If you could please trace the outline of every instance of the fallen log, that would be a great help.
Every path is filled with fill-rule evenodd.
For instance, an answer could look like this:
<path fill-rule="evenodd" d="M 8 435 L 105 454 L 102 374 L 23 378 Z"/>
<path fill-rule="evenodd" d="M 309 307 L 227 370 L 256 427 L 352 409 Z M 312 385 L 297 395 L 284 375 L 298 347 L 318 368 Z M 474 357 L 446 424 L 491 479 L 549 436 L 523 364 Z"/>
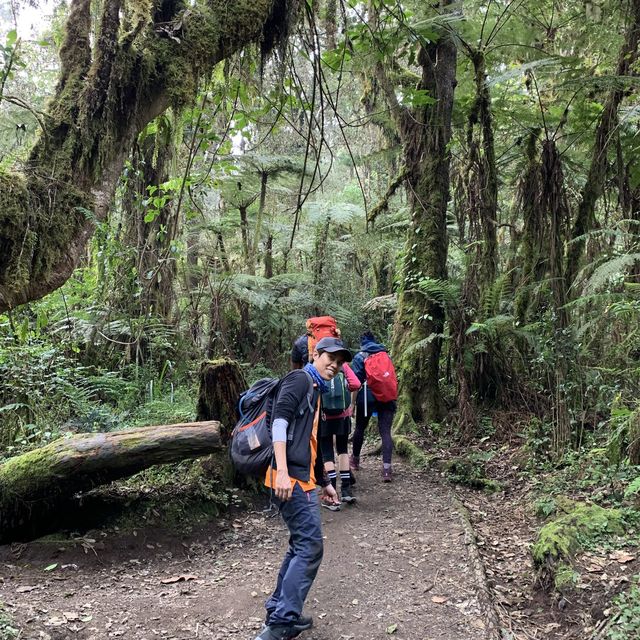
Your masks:
<path fill-rule="evenodd" d="M 106 433 L 82 434 L 66 439 L 59 439 L 45 446 L 7 460 L 0 465 L 0 544 L 36 537 L 42 532 L 43 525 L 75 495 L 111 481 L 130 476 L 150 466 L 206 455 L 221 449 L 220 423 L 216 421 L 154 426 Z"/>

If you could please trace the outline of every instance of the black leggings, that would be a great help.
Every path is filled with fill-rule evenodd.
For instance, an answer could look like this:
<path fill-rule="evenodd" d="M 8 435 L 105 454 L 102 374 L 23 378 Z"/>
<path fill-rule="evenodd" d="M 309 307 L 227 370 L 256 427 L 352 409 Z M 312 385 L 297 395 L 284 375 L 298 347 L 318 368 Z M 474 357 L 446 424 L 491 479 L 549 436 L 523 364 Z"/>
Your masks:
<path fill-rule="evenodd" d="M 348 452 L 348 434 L 340 435 L 331 435 L 320 436 L 320 444 L 323 460 L 325 462 L 334 462 L 334 447 L 333 440 L 335 436 L 335 444 L 338 455 L 345 454 Z"/>
<path fill-rule="evenodd" d="M 376 402 L 374 406 L 369 405 L 368 410 L 370 413 L 376 410 L 378 415 L 378 427 L 382 442 L 383 463 L 391 463 L 393 447 L 391 428 L 396 409 L 396 401 L 386 403 Z M 353 455 L 359 458 L 364 439 L 364 434 L 369 422 L 371 415 L 364 416 L 364 404 L 358 403 L 356 410 L 356 424 L 353 437 Z"/>

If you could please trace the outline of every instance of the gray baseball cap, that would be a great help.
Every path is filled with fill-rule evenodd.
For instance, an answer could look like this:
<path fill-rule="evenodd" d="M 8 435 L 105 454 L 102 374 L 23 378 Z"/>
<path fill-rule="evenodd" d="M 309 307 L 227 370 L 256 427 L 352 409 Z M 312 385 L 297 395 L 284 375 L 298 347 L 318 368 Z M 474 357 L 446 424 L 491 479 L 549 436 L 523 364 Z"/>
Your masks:
<path fill-rule="evenodd" d="M 320 352 L 325 351 L 331 353 L 336 353 L 341 352 L 343 355 L 346 362 L 350 362 L 352 359 L 352 353 L 346 348 L 344 344 L 340 339 L 332 337 L 323 337 L 315 345 L 316 350 Z"/>

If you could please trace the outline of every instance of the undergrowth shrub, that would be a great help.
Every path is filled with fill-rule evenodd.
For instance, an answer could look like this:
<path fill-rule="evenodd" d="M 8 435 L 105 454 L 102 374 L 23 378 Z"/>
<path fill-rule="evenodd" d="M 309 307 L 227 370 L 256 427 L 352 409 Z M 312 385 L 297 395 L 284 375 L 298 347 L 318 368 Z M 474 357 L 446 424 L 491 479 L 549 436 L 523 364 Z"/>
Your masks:
<path fill-rule="evenodd" d="M 17 449 L 33 447 L 45 443 L 66 431 L 102 431 L 104 426 L 112 424 L 114 419 L 109 407 L 132 400 L 136 392 L 135 386 L 115 373 L 78 365 L 77 361 L 64 353 L 62 349 L 42 341 L 33 341 L 22 344 L 14 344 L 8 337 L 0 346 L 0 452 L 13 452 Z"/>
<path fill-rule="evenodd" d="M 12 640 L 19 637 L 20 631 L 15 627 L 11 618 L 4 608 L 2 601 L 0 601 L 0 640 Z"/>

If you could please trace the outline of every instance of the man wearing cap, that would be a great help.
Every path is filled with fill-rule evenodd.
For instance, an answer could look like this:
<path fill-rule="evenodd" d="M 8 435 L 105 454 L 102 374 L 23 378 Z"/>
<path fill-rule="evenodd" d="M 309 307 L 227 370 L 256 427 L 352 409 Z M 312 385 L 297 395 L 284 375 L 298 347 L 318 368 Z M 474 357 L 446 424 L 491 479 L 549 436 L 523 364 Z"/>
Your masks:
<path fill-rule="evenodd" d="M 317 433 L 320 416 L 320 395 L 328 389 L 327 383 L 339 372 L 344 362 L 350 362 L 353 356 L 340 339 L 327 337 L 319 340 L 313 352 L 313 359 L 300 370 L 289 374 L 284 380 L 276 398 L 273 411 L 272 436 L 276 463 L 266 471 L 265 485 L 274 491 L 283 518 L 289 530 L 289 546 L 282 563 L 274 592 L 264 604 L 267 611 L 265 628 L 254 640 L 283 640 L 296 637 L 303 631 L 312 627 L 312 617 L 302 616 L 303 605 L 321 563 L 323 552 L 320 512 L 316 484 L 323 488 L 323 499 L 339 505 L 337 493 L 324 474 L 322 457 L 318 447 Z M 309 390 L 309 376 L 313 381 L 314 390 L 310 407 L 299 410 Z"/>

